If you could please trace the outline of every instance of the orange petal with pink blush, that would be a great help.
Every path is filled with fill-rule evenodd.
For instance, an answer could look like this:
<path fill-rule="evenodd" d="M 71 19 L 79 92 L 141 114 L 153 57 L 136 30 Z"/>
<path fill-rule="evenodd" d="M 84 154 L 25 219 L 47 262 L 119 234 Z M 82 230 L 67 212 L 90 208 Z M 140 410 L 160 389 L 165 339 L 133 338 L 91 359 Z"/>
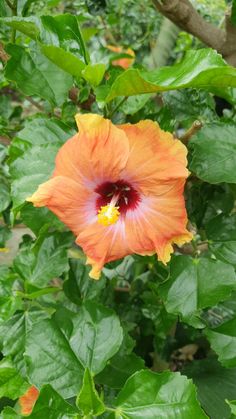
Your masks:
<path fill-rule="evenodd" d="M 187 169 L 187 149 L 179 140 L 175 139 L 172 134 L 161 130 L 157 123 L 149 120 L 145 120 L 133 125 L 127 124 L 118 126 L 127 134 L 130 145 L 130 150 L 129 158 L 123 173 L 124 178 L 133 183 L 146 194 L 151 193 L 152 185 L 155 189 L 156 184 L 161 182 L 180 178 L 185 179 L 189 173 Z"/>
<path fill-rule="evenodd" d="M 129 153 L 129 143 L 125 134 L 108 120 L 99 115 L 93 114 L 78 114 L 75 118 L 79 129 L 79 133 L 66 142 L 59 151 L 56 158 L 56 167 L 54 172 L 54 176 L 68 176 L 76 181 L 81 182 L 88 188 L 92 188 L 98 183 L 106 180 L 113 181 L 117 180 L 121 171 L 125 168 Z"/>
<path fill-rule="evenodd" d="M 96 217 L 97 211 L 96 213 L 95 199 L 92 193 L 70 178 L 62 176 L 57 176 L 40 185 L 36 191 L 31 197 L 27 198 L 27 201 L 33 203 L 35 207 L 40 207 L 45 206 L 51 210 L 64 224 L 68 226 L 73 233 L 77 235 Z"/>

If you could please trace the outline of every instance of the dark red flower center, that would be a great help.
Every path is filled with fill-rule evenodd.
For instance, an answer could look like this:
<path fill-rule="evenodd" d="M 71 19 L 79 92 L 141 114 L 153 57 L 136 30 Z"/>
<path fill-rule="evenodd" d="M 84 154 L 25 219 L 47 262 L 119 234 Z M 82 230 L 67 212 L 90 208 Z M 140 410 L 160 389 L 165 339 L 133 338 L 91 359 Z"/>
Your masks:
<path fill-rule="evenodd" d="M 109 204 L 114 196 L 118 197 L 116 205 L 119 207 L 119 212 L 123 215 L 129 210 L 134 210 L 138 205 L 141 199 L 139 193 L 135 190 L 131 184 L 123 180 L 120 180 L 114 183 L 110 182 L 105 182 L 99 185 L 94 191 L 100 195 L 97 199 L 96 203 L 96 207 L 98 211 L 101 207 Z"/>

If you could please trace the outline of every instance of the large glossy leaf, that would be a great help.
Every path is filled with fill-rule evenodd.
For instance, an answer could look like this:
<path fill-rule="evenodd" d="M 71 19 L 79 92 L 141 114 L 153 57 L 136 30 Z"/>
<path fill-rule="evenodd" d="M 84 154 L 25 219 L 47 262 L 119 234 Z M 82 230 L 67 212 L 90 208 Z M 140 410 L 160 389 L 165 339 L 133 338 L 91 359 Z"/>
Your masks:
<path fill-rule="evenodd" d="M 47 45 L 41 44 L 40 48 L 42 53 L 51 61 L 56 65 L 62 69 L 64 71 L 70 74 L 75 77 L 79 78 L 81 75 L 82 70 L 85 68 L 85 64 L 79 59 L 69 51 L 66 51 L 62 48 L 57 46 L 51 45 Z"/>
<path fill-rule="evenodd" d="M 67 402 L 49 385 L 44 385 L 41 390 L 32 412 L 28 417 L 30 419 L 41 419 L 45 418 L 56 419 L 69 419 L 73 418 L 75 419 L 79 419 L 79 413 L 77 409 Z"/>
<path fill-rule="evenodd" d="M 40 388 L 44 384 L 50 382 L 53 388 L 59 392 L 63 397 L 67 398 L 75 396 L 81 387 L 84 369 L 80 361 L 77 357 L 67 339 L 56 323 L 52 320 L 48 319 L 39 322 L 35 324 L 27 335 L 26 340 L 25 358 L 27 366 L 27 371 L 31 381 Z"/>
<path fill-rule="evenodd" d="M 179 63 L 170 67 L 163 67 L 149 72 L 144 70 L 132 69 L 128 69 L 116 78 L 105 100 L 108 102 L 118 96 L 126 96 L 137 95 L 143 93 L 151 93 L 178 89 L 190 87 L 195 88 L 202 88 L 209 89 L 219 87 L 219 88 L 236 87 L 236 69 L 227 65 L 223 59 L 213 49 L 200 49 L 187 52 L 183 60 Z"/>
<path fill-rule="evenodd" d="M 80 306 L 82 301 L 91 300 L 98 298 L 104 288 L 106 284 L 106 280 L 104 276 L 98 281 L 91 281 L 89 274 L 90 268 L 85 265 L 85 261 L 83 259 L 83 255 L 74 249 L 71 249 L 69 255 L 71 259 L 70 262 L 70 267 L 69 276 L 67 280 L 63 282 L 63 289 L 67 297 L 74 303 Z M 81 260 L 73 258 L 77 256 L 77 257 L 81 256 Z"/>
<path fill-rule="evenodd" d="M 87 301 L 83 306 L 78 316 L 74 317 L 73 322 L 73 333 L 71 334 L 70 341 L 71 346 L 75 353 L 81 361 L 84 367 L 88 367 L 93 374 L 97 374 L 105 367 L 106 363 L 118 350 L 121 344 L 123 336 L 122 329 L 120 325 L 119 318 L 115 315 L 113 311 L 92 301 Z"/>
<path fill-rule="evenodd" d="M 10 168 L 11 175 L 13 180 L 11 185 L 12 189 L 13 207 L 14 210 L 19 209 L 26 199 L 32 195 L 36 190 L 39 185 L 47 180 L 51 177 L 53 171 L 55 158 L 58 151 L 58 146 L 50 144 L 44 147 L 36 146 L 27 150 L 24 155 L 13 162 Z"/>
<path fill-rule="evenodd" d="M 6 66 L 5 71 L 5 75 L 8 80 L 15 82 L 20 90 L 25 94 L 31 96 L 36 95 L 50 102 L 53 106 L 62 104 L 67 98 L 69 90 L 73 83 L 72 77 L 56 66 L 43 55 L 40 53 L 39 49 L 35 47 L 30 53 L 23 47 L 16 45 L 8 45 L 7 51 L 11 57 Z"/>
<path fill-rule="evenodd" d="M 184 321 L 196 327 L 200 327 L 204 325 L 198 318 L 201 309 L 217 304 L 220 301 L 227 299 L 235 288 L 236 284 L 236 276 L 233 268 L 223 262 L 205 258 L 194 259 L 188 256 L 178 256 L 173 258 L 170 267 L 170 277 L 164 284 L 160 286 L 160 293 L 166 308 L 168 312 L 181 315 Z"/>
<path fill-rule="evenodd" d="M 37 188 L 39 184 L 47 180 L 52 174 L 54 167 L 54 162 L 57 151 L 64 142 L 74 134 L 74 131 L 65 124 L 55 119 L 50 120 L 46 118 L 36 118 L 31 121 L 27 122 L 24 129 L 19 132 L 17 136 L 12 142 L 9 153 L 10 157 L 10 171 L 12 178 L 12 186 L 13 208 L 17 209 L 24 203 L 26 198 L 32 194 Z M 35 214 L 38 212 L 35 209 Z"/>
<path fill-rule="evenodd" d="M 3 397 L 7 397 L 14 400 L 25 393 L 29 386 L 29 385 L 21 376 L 12 364 L 10 360 L 9 360 L 5 358 L 0 362 L 0 398 Z"/>
<path fill-rule="evenodd" d="M 48 320 L 37 323 L 27 335 L 26 352 L 26 359 L 28 367 L 28 373 L 31 381 L 40 387 L 44 383 L 49 382 L 61 394 L 65 397 L 71 397 L 77 393 L 81 387 L 84 369 L 87 367 L 95 374 L 101 371 L 104 367 L 106 363 L 119 349 L 122 339 L 122 331 L 118 318 L 111 310 L 99 305 L 94 302 L 87 302 L 81 308 L 80 312 L 76 314 L 66 310 L 56 314 L 54 320 Z"/>
<path fill-rule="evenodd" d="M 17 133 L 17 139 L 20 139 L 25 142 L 30 146 L 37 145 L 41 145 L 56 144 L 61 145 L 69 138 L 75 134 L 75 131 L 70 127 L 61 121 L 54 118 L 39 117 L 31 120 L 25 120 L 25 126 L 22 130 Z M 11 155 L 11 149 L 14 144 L 14 138 L 11 144 L 10 149 L 10 157 Z"/>
<path fill-rule="evenodd" d="M 118 354 L 113 357 L 102 372 L 96 377 L 96 382 L 101 384 L 105 384 L 107 386 L 112 388 L 119 389 L 123 386 L 128 378 L 137 371 L 144 369 L 145 365 L 143 359 L 139 357 L 133 353 L 127 355 L 123 355 Z"/>
<path fill-rule="evenodd" d="M 25 345 L 26 333 L 31 329 L 32 325 L 44 318 L 48 317 L 47 313 L 41 310 L 37 309 L 31 309 L 25 313 L 21 312 L 13 316 L 6 322 L 0 326 L 0 343 L 1 351 L 4 356 L 9 356 L 17 370 L 25 374 L 25 367 L 23 355 L 25 350 Z"/>
<path fill-rule="evenodd" d="M 43 44 L 56 46 L 61 47 L 68 51 L 71 50 L 86 62 L 89 60 L 88 53 L 85 46 L 82 35 L 80 30 L 77 16 L 69 14 L 63 14 L 65 15 L 49 16 L 41 16 L 41 29 L 40 40 Z"/>
<path fill-rule="evenodd" d="M 77 17 L 69 14 L 65 14 L 63 15 L 34 17 L 24 18 L 16 17 L 1 19 L 5 24 L 18 30 L 35 40 L 39 42 L 41 51 L 47 58 L 63 70 L 76 77 L 80 77 L 81 73 L 89 59 L 88 53 L 86 49 L 82 34 L 80 30 Z"/>
<path fill-rule="evenodd" d="M 218 215 L 209 222 L 206 227 L 206 232 L 209 243 L 210 248 L 217 258 L 222 260 L 224 262 L 229 263 L 236 266 L 236 228 L 235 230 L 236 222 L 236 214 L 232 214 L 231 216 Z"/>
<path fill-rule="evenodd" d="M 0 324 L 7 320 L 18 310 L 22 308 L 22 301 L 17 295 L 14 289 L 15 278 L 11 273 L 7 266 L 3 265 L 0 268 Z M 1 233 L 1 227 L 0 232 Z"/>
<path fill-rule="evenodd" d="M 192 151 L 192 156 L 190 164 L 190 169 L 201 179 L 210 183 L 219 183 L 221 182 L 236 183 L 236 174 L 235 170 L 236 160 L 236 144 L 234 139 L 236 135 L 236 124 L 233 122 L 222 123 L 218 122 L 218 123 L 207 124 L 192 138 L 189 144 Z"/>
<path fill-rule="evenodd" d="M 195 387 L 190 380 L 178 373 L 165 372 L 158 374 L 147 370 L 138 372 L 131 376 L 127 381 L 125 385 L 119 394 L 116 401 L 116 413 L 118 417 L 123 418 L 147 419 L 166 418 L 170 419 L 174 418 L 189 419 L 200 419 L 207 418 L 200 406 L 197 400 Z"/>
<path fill-rule="evenodd" d="M 12 17 L 0 18 L 0 22 L 12 28 L 21 32 L 27 36 L 35 40 L 36 40 L 39 35 L 40 31 L 39 30 L 39 19 L 36 17 L 32 16 L 23 18 L 24 17 L 17 17 L 16 16 Z"/>
<path fill-rule="evenodd" d="M 67 248 L 73 240 L 73 237 L 67 233 L 51 233 L 49 234 L 40 236 L 36 242 L 32 247 L 25 247 L 19 252 L 14 261 L 14 267 L 21 277 L 38 287 L 45 287 L 51 279 L 56 278 L 69 269 L 67 253 Z"/>
<path fill-rule="evenodd" d="M 83 78 L 93 86 L 98 86 L 101 82 L 103 78 L 105 71 L 106 67 L 105 64 L 100 63 L 102 64 L 88 64 L 82 72 Z"/>
<path fill-rule="evenodd" d="M 219 361 L 221 362 L 223 366 L 228 367 L 236 367 L 236 318 L 234 318 L 213 329 L 209 329 L 205 331 L 206 335 L 208 338 L 214 351 L 216 352 L 219 357 Z"/>
<path fill-rule="evenodd" d="M 103 402 L 99 396 L 97 391 L 91 374 L 89 370 L 87 368 L 84 375 L 82 387 L 76 401 L 77 406 L 78 406 L 85 416 L 88 415 L 94 415 L 98 416 L 100 415 L 105 411 L 105 407 Z"/>
<path fill-rule="evenodd" d="M 32 230 L 37 236 L 42 228 L 46 228 L 46 225 L 52 229 L 61 230 L 65 230 L 65 225 L 56 217 L 57 216 L 45 207 L 37 208 L 28 202 L 26 205 L 24 205 L 20 212 L 23 223 Z"/>
<path fill-rule="evenodd" d="M 230 410 L 225 401 L 226 398 L 233 399 L 236 393 L 236 368 L 230 369 L 223 368 L 215 359 L 205 359 L 203 360 L 191 362 L 186 368 L 185 366 L 183 373 L 193 380 L 194 383 L 197 387 L 197 394 L 202 406 L 211 419 L 229 419 Z"/>

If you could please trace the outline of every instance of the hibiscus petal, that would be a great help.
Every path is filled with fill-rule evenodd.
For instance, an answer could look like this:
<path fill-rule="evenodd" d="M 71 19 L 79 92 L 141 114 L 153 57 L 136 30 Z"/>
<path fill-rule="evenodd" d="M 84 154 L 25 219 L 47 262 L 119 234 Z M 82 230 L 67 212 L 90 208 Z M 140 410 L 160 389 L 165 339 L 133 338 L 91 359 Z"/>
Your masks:
<path fill-rule="evenodd" d="M 193 235 L 186 229 L 187 219 L 183 194 L 184 180 L 177 180 L 170 186 L 169 182 L 165 185 L 156 186 L 156 194 L 151 197 L 143 197 L 142 201 L 137 210 L 127 212 L 126 217 L 126 235 L 127 243 L 134 253 L 143 254 L 150 254 L 156 252 L 159 258 L 163 263 L 167 263 L 170 259 L 170 255 L 173 251 L 172 243 L 181 244 L 191 241 Z M 163 192 L 166 187 L 166 193 Z"/>
<path fill-rule="evenodd" d="M 125 223 L 123 219 L 120 219 L 117 223 L 108 227 L 102 225 L 97 222 L 95 222 L 89 226 L 79 234 L 76 240 L 76 243 L 81 246 L 88 258 L 87 263 L 92 265 L 92 269 L 89 276 L 95 279 L 99 279 L 101 271 L 105 263 L 119 259 L 133 252 L 128 248 L 125 233 Z"/>
<path fill-rule="evenodd" d="M 96 195 L 89 192 L 78 183 L 73 180 L 63 176 L 57 176 L 40 185 L 35 193 L 26 200 L 33 203 L 35 207 L 47 206 L 52 212 L 56 214 L 61 221 L 65 224 L 77 235 L 91 222 L 96 218 L 97 211 L 96 210 Z"/>
<path fill-rule="evenodd" d="M 39 390 L 34 386 L 31 386 L 24 395 L 19 398 L 19 402 L 21 410 L 21 414 L 24 415 L 29 415 L 32 411 L 39 394 Z"/>
<path fill-rule="evenodd" d="M 129 143 L 125 133 L 114 125 L 108 120 L 99 115 L 93 114 L 77 114 L 76 120 L 79 130 L 79 134 L 74 136 L 63 145 L 56 158 L 56 168 L 53 176 L 62 175 L 67 176 L 75 180 L 83 181 L 86 187 L 94 188 L 98 183 L 109 180 L 110 182 L 115 181 L 119 178 L 120 173 L 124 168 L 128 159 L 129 149 Z"/>
<path fill-rule="evenodd" d="M 185 178 L 188 176 L 187 163 L 187 149 L 179 140 L 174 139 L 173 135 L 160 129 L 159 125 L 155 122 L 148 120 L 142 121 L 134 125 L 128 124 L 118 126 L 126 133 L 130 143 L 130 153 L 123 175 L 124 178 L 146 194 L 152 193 L 152 187 L 158 182 L 171 180 L 179 178 Z"/>

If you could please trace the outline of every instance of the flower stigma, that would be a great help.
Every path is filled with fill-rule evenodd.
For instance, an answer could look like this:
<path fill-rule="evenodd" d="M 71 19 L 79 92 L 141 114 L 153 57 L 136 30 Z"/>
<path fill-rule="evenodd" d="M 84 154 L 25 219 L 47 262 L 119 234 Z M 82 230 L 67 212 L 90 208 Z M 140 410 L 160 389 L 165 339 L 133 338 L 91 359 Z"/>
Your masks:
<path fill-rule="evenodd" d="M 120 193 L 118 193 L 113 196 L 110 203 L 107 205 L 103 206 L 99 209 L 97 217 L 98 217 L 98 222 L 104 226 L 108 226 L 114 224 L 118 221 L 120 214 L 119 210 L 119 206 L 115 206 L 118 201 L 120 197 Z"/>

